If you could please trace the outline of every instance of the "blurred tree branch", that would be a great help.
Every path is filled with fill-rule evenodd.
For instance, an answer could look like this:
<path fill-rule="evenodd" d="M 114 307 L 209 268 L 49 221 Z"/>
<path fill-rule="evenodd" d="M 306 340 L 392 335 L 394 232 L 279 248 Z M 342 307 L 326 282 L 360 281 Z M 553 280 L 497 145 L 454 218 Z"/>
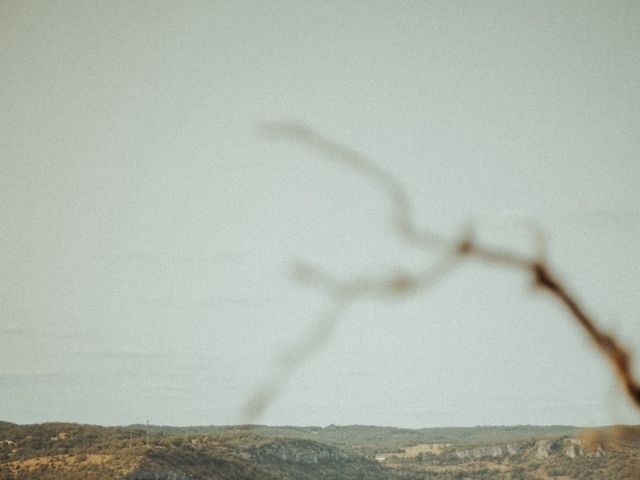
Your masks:
<path fill-rule="evenodd" d="M 376 183 L 385 191 L 392 206 L 392 225 L 400 238 L 422 249 L 438 252 L 439 259 L 421 274 L 400 273 L 386 278 L 374 279 L 366 278 L 340 282 L 321 270 L 307 265 L 298 265 L 295 273 L 298 278 L 325 289 L 333 300 L 332 306 L 317 322 L 314 328 L 298 343 L 288 348 L 280 359 L 279 368 L 260 390 L 255 393 L 244 409 L 245 420 L 251 422 L 258 418 L 271 403 L 302 363 L 329 342 L 342 313 L 351 303 L 364 296 L 393 296 L 415 291 L 423 291 L 440 280 L 464 261 L 480 261 L 490 265 L 516 269 L 530 275 L 534 287 L 545 292 L 562 305 L 612 366 L 629 399 L 636 408 L 640 409 L 640 383 L 633 375 L 630 354 L 619 339 L 603 330 L 556 275 L 544 254 L 544 237 L 536 230 L 537 254 L 530 258 L 510 251 L 481 244 L 474 239 L 472 230 L 467 229 L 457 238 L 448 238 L 427 230 L 417 228 L 411 218 L 411 203 L 402 185 L 391 175 L 380 168 L 362 154 L 346 146 L 325 137 L 316 131 L 297 123 L 272 123 L 263 127 L 272 136 L 305 145 L 338 163 L 347 166 Z"/>

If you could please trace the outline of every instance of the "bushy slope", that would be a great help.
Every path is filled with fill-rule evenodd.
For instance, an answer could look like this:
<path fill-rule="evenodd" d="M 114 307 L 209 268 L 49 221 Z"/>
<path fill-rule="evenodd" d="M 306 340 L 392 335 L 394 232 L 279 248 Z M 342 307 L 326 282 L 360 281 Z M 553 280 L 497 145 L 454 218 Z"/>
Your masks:
<path fill-rule="evenodd" d="M 573 427 L 485 427 L 454 429 L 428 429 L 414 430 L 372 426 L 284 427 L 247 426 L 225 427 L 105 427 L 64 423 L 22 425 L 0 422 L 0 480 L 335 480 L 387 480 L 518 479 L 555 478 L 585 480 L 591 478 L 622 480 L 640 478 L 640 427 L 617 427 L 594 429 L 577 429 Z"/>
<path fill-rule="evenodd" d="M 40 425 L 8 426 L 0 430 L 0 479 L 33 480 L 119 479 L 126 480 L 250 480 L 254 479 L 275 480 L 365 479 L 378 480 L 389 478 L 382 467 L 372 460 L 348 453 L 330 445 L 303 439 L 261 437 L 249 432 L 228 433 L 219 436 L 153 432 L 149 436 L 149 444 L 145 445 L 147 436 L 145 431 L 134 428 L 110 428 L 72 424 L 50 423 Z"/>

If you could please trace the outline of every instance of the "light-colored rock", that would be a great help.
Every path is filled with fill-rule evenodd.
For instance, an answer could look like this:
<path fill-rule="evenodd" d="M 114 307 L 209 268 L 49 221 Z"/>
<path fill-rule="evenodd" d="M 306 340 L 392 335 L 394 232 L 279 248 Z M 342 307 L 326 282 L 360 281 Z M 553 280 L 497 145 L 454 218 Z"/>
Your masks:
<path fill-rule="evenodd" d="M 257 448 L 250 449 L 244 452 L 250 459 L 260 461 L 278 461 L 301 464 L 316 464 L 325 461 L 339 461 L 347 459 L 348 455 L 344 452 L 336 448 L 328 446 L 319 447 L 318 444 L 313 444 L 303 441 L 276 441 Z"/>
<path fill-rule="evenodd" d="M 547 458 L 551 455 L 556 452 L 559 447 L 559 439 L 551 439 L 549 440 L 541 440 L 535 443 L 536 449 L 536 458 Z"/>
<path fill-rule="evenodd" d="M 567 457 L 571 458 L 575 458 L 579 456 L 584 456 L 584 450 L 582 446 L 582 442 L 577 439 L 570 439 L 572 438 L 563 440 L 564 446 L 564 453 Z"/>
<path fill-rule="evenodd" d="M 498 458 L 516 454 L 519 450 L 519 446 L 516 444 L 510 444 L 506 445 L 492 446 L 484 447 L 480 447 L 469 449 L 455 451 L 455 457 L 462 459 L 466 459 L 471 458 L 476 459 L 484 457 L 489 457 Z"/>

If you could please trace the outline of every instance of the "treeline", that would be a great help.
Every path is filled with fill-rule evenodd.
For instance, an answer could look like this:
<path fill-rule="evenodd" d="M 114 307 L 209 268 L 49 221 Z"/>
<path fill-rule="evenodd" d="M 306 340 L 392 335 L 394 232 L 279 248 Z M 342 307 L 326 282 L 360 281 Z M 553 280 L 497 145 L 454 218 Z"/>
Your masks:
<path fill-rule="evenodd" d="M 116 452 L 131 447 L 144 445 L 145 432 L 141 430 L 123 427 L 106 427 L 65 423 L 47 423 L 31 425 L 19 425 L 3 423 L 0 427 L 0 461 L 11 459 L 16 460 L 30 457 L 36 455 L 54 455 L 90 453 Z"/>

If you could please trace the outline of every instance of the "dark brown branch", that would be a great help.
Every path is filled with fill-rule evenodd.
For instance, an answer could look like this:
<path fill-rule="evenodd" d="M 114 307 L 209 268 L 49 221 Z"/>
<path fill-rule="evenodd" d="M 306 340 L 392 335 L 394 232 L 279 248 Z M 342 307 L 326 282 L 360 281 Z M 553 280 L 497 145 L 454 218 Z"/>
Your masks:
<path fill-rule="evenodd" d="M 630 354 L 620 343 L 616 338 L 600 329 L 571 295 L 567 292 L 566 288 L 553 277 L 548 268 L 543 264 L 535 264 L 530 267 L 534 273 L 536 284 L 541 288 L 545 289 L 561 301 L 579 323 L 602 353 L 607 357 L 612 364 L 629 397 L 636 407 L 640 408 L 640 383 L 633 377 Z"/>
<path fill-rule="evenodd" d="M 544 290 L 565 306 L 571 315 L 610 362 L 624 387 L 626 393 L 636 407 L 640 409 L 640 385 L 633 375 L 630 354 L 615 337 L 604 332 L 588 314 L 562 283 L 556 279 L 543 257 L 542 235 L 538 231 L 538 256 L 534 259 L 505 250 L 484 246 L 474 242 L 471 232 L 466 232 L 461 239 L 450 239 L 432 232 L 421 230 L 415 227 L 410 216 L 410 202 L 401 184 L 392 176 L 374 164 L 361 153 L 327 138 L 315 131 L 299 124 L 268 124 L 269 132 L 303 143 L 328 155 L 333 159 L 372 179 L 382 187 L 388 196 L 394 212 L 393 221 L 396 231 L 402 239 L 422 248 L 439 251 L 441 259 L 420 275 L 401 274 L 378 280 L 358 279 L 347 282 L 339 282 L 323 272 L 305 266 L 298 270 L 301 277 L 325 288 L 334 300 L 333 314 L 321 319 L 314 330 L 297 345 L 288 350 L 281 368 L 250 403 L 247 410 L 251 420 L 260 415 L 302 362 L 329 341 L 341 312 L 348 304 L 365 295 L 393 295 L 425 289 L 440 279 L 466 258 L 517 269 L 531 274 L 537 287 Z"/>
<path fill-rule="evenodd" d="M 574 296 L 570 294 L 565 286 L 552 274 L 549 266 L 544 261 L 527 261 L 527 259 L 508 252 L 477 246 L 471 242 L 460 246 L 458 251 L 462 255 L 469 255 L 494 264 L 501 264 L 530 271 L 533 276 L 535 286 L 545 290 L 563 304 L 597 347 L 606 357 L 614 368 L 615 372 L 623 386 L 627 395 L 637 408 L 640 408 L 640 383 L 635 379 L 632 371 L 631 356 L 627 350 L 621 344 L 619 340 L 603 331 L 587 313 Z"/>

